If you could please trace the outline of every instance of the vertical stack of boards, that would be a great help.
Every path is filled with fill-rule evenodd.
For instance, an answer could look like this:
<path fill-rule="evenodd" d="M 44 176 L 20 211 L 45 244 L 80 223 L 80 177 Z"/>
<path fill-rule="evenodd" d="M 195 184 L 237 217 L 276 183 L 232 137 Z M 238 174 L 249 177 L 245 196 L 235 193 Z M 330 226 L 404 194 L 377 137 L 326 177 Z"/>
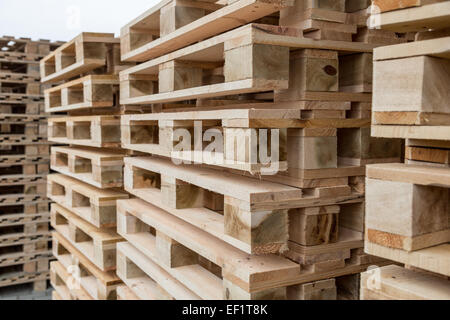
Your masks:
<path fill-rule="evenodd" d="M 377 0 L 378 12 L 372 20 L 376 28 L 397 32 L 416 32 L 415 42 L 378 48 L 374 51 L 373 137 L 405 139 L 405 163 L 371 165 L 367 167 L 367 188 L 366 235 L 365 252 L 394 261 L 406 266 L 391 265 L 369 271 L 363 274 L 361 281 L 361 299 L 377 299 L 401 300 L 405 299 L 450 300 L 450 192 L 450 157 L 450 1 L 389 1 Z"/>
<path fill-rule="evenodd" d="M 51 142 L 59 145 L 51 148 L 51 169 L 57 173 L 47 176 L 47 196 L 54 202 L 51 206 L 51 224 L 54 229 L 52 241 L 53 254 L 58 260 L 51 263 L 51 282 L 54 289 L 53 298 L 59 300 L 99 300 L 116 299 L 116 288 L 121 280 L 115 275 L 116 263 L 116 243 L 124 240 L 116 233 L 116 199 L 128 199 L 128 195 L 123 189 L 123 159 L 126 154 L 120 147 L 120 115 L 127 111 L 119 106 L 119 79 L 118 74 L 127 65 L 120 62 L 120 40 L 112 34 L 98 33 L 82 33 L 71 41 L 66 43 L 41 61 L 41 82 L 46 83 L 63 82 L 61 84 L 45 91 L 45 108 L 48 113 L 66 113 L 49 119 L 48 134 Z"/>
<path fill-rule="evenodd" d="M 401 158 L 401 140 L 370 137 L 373 49 L 381 46 L 406 43 L 414 39 L 411 34 L 367 29 L 370 1 L 284 0 L 215 0 L 194 1 L 164 0 L 121 29 L 120 55 L 104 55 L 106 47 L 117 40 L 98 34 L 83 34 L 41 61 L 43 82 L 77 79 L 46 91 L 46 107 L 48 112 L 68 112 L 69 116 L 51 119 L 49 123 L 49 141 L 73 146 L 52 148 L 52 169 L 61 173 L 48 178 L 48 196 L 57 203 L 52 209 L 52 224 L 55 229 L 53 249 L 58 261 L 52 265 L 52 282 L 56 289 L 55 299 L 305 299 L 359 299 L 359 274 L 374 264 L 382 266 L 390 262 L 364 253 L 365 166 L 369 164 L 399 162 Z"/>
<path fill-rule="evenodd" d="M 16 38 L 4 35 L 0 40 L 0 233 L 0 287 L 7 287 L 22 284 L 31 284 L 36 291 L 46 291 L 49 277 L 49 262 L 52 256 L 49 244 L 51 237 L 49 229 L 49 201 L 46 196 L 46 177 L 49 172 L 50 146 L 47 140 L 47 116 L 45 112 L 39 70 L 39 60 L 58 47 L 61 43 L 44 40 L 33 41 L 27 38 Z"/>

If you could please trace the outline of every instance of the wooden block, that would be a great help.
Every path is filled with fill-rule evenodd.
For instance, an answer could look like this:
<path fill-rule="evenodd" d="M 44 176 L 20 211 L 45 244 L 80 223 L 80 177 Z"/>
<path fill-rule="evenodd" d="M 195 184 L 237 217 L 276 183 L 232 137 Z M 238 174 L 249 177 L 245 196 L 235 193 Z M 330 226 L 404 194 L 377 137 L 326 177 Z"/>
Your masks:
<path fill-rule="evenodd" d="M 450 60 L 441 59 L 425 56 L 418 56 L 409 58 L 380 61 L 374 61 L 374 83 L 373 112 L 393 112 L 397 111 L 418 112 L 443 113 L 449 113 L 448 102 L 450 98 L 450 92 L 448 88 L 450 85 Z"/>
<path fill-rule="evenodd" d="M 393 139 L 377 138 L 371 137 L 371 132 L 370 128 L 353 128 L 349 129 L 338 129 L 338 156 L 341 158 L 349 158 L 366 160 L 373 159 L 382 159 L 384 158 L 389 159 L 396 158 L 400 159 L 401 153 L 401 140 L 397 139 Z"/>
<path fill-rule="evenodd" d="M 230 197 L 225 197 L 224 214 L 224 227 L 225 233 L 248 244 L 252 247 L 255 254 L 263 254 L 271 252 L 284 251 L 287 242 L 288 234 L 288 215 L 287 210 L 271 210 L 255 212 L 251 212 L 243 209 L 236 205 L 237 199 L 230 199 Z"/>
<path fill-rule="evenodd" d="M 158 258 L 161 262 L 163 264 L 171 268 L 184 267 L 182 266 L 193 265 L 198 264 L 198 254 L 192 251 L 176 241 L 167 236 L 158 230 L 156 233 L 156 246 Z"/>
<path fill-rule="evenodd" d="M 367 200 L 366 225 L 369 241 L 389 247 L 412 251 L 440 244 L 449 241 L 449 194 L 448 189 L 430 186 L 425 186 L 402 182 L 386 181 L 368 178 L 367 183 L 366 202 Z"/>
<path fill-rule="evenodd" d="M 304 49 L 291 54 L 289 70 L 289 89 L 275 92 L 275 101 L 292 101 L 301 100 L 305 91 L 322 92 L 337 92 L 339 87 L 339 65 L 337 53 L 332 51 L 325 52 L 320 50 Z"/>
<path fill-rule="evenodd" d="M 373 64 L 373 54 L 369 53 L 362 53 L 358 54 L 348 55 L 339 58 L 339 83 L 340 91 L 351 92 L 372 92 Z"/>
<path fill-rule="evenodd" d="M 191 184 L 182 181 L 175 178 L 162 175 L 161 180 L 161 185 L 162 201 L 164 204 L 176 209 L 203 207 L 203 189 Z"/>
<path fill-rule="evenodd" d="M 338 242 L 338 238 L 339 220 L 339 214 L 340 210 L 339 206 L 328 206 L 324 207 L 315 207 L 289 210 L 289 240 L 305 246 L 311 246 Z"/>
<path fill-rule="evenodd" d="M 444 164 L 450 164 L 450 150 L 446 149 L 440 149 L 421 147 L 411 147 L 407 146 L 405 149 L 405 158 L 411 160 L 428 162 Z"/>
<path fill-rule="evenodd" d="M 206 10 L 199 5 L 196 1 L 182 1 L 174 0 L 176 1 L 171 1 L 165 6 L 161 8 L 160 15 L 160 37 L 168 35 L 181 27 L 186 25 L 194 21 L 199 19 L 205 15 Z"/>
<path fill-rule="evenodd" d="M 198 87 L 202 85 L 202 68 L 197 67 L 194 65 L 188 63 L 190 62 L 170 61 L 159 66 L 159 93 L 170 92 L 194 87 Z"/>
<path fill-rule="evenodd" d="M 294 130 L 289 130 L 288 141 L 287 143 L 289 150 L 287 155 L 289 168 L 310 169 L 337 168 L 337 158 L 338 138 L 335 136 L 313 137 L 297 136 L 295 131 L 302 131 L 302 129 L 296 129 Z"/>
<path fill-rule="evenodd" d="M 233 42 L 229 43 L 225 42 L 225 61 L 224 70 L 225 82 L 249 79 L 276 80 L 289 80 L 289 48 L 287 47 L 259 44 L 253 44 L 242 46 L 236 46 Z"/>
<path fill-rule="evenodd" d="M 303 284 L 287 287 L 287 298 L 290 300 L 337 300 L 337 292 L 336 283 L 335 279 L 328 279 L 315 282 Z"/>

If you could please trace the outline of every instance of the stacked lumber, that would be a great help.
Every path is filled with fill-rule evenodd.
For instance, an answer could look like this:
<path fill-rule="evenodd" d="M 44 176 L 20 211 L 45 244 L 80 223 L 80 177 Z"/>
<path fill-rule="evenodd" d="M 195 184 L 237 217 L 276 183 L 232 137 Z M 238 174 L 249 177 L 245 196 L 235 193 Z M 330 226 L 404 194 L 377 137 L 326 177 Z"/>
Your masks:
<path fill-rule="evenodd" d="M 365 164 L 400 161 L 401 142 L 370 137 L 373 48 L 381 45 L 407 42 L 407 36 L 380 30 L 369 31 L 365 22 L 369 15 L 367 1 L 271 1 L 261 0 L 195 1 L 164 0 L 121 29 L 122 61 L 139 63 L 120 72 L 120 103 L 126 106 L 150 106 L 153 113 L 121 115 L 121 142 L 123 148 L 135 151 L 140 156 L 124 158 L 124 188 L 137 198 L 117 201 L 117 232 L 128 241 L 117 244 L 117 273 L 125 285 L 118 289 L 118 299 L 335 299 L 341 291 L 343 300 L 359 298 L 359 273 L 372 264 L 385 265 L 385 260 L 372 257 L 363 253 Z M 66 141 L 64 124 L 54 123 L 54 135 Z M 69 124 L 74 133 L 77 126 L 89 126 L 84 118 Z M 91 144 L 108 143 L 97 138 Z M 86 139 L 78 129 L 79 139 Z"/>
<path fill-rule="evenodd" d="M 46 291 L 49 277 L 49 263 L 52 256 L 49 246 L 50 237 L 49 224 L 50 219 L 49 208 L 49 201 L 46 196 L 46 176 L 49 172 L 50 153 L 47 138 L 47 115 L 44 110 L 39 71 L 39 59 L 61 45 L 47 40 L 34 41 L 27 38 L 16 38 L 3 35 L 0 39 L 0 230 L 0 287 L 12 286 L 17 284 L 30 283 L 35 291 Z"/>
<path fill-rule="evenodd" d="M 387 1 L 377 0 L 380 12 L 374 20 L 376 27 L 399 32 L 417 32 L 414 42 L 378 48 L 374 52 L 374 90 L 372 135 L 376 137 L 405 139 L 405 163 L 375 164 L 367 167 L 366 253 L 392 260 L 405 265 L 405 269 L 399 266 L 390 266 L 370 271 L 362 276 L 361 292 L 364 299 L 450 299 L 450 202 L 449 198 L 450 172 L 448 157 L 450 150 L 449 94 L 450 90 L 450 18 L 450 1 Z"/>
<path fill-rule="evenodd" d="M 126 111 L 119 106 L 119 86 L 118 73 L 128 65 L 120 63 L 120 41 L 113 34 L 95 33 L 83 33 L 41 60 L 42 82 L 48 84 L 61 83 L 44 91 L 46 112 L 61 114 L 49 119 L 48 140 L 59 145 L 51 148 L 50 168 L 56 172 L 47 176 L 47 196 L 54 202 L 51 206 L 51 224 L 54 229 L 52 241 L 53 254 L 58 260 L 51 263 L 51 284 L 55 290 L 53 296 L 54 300 L 113 300 L 117 299 L 116 288 L 121 282 L 115 273 L 116 265 L 116 244 L 124 240 L 116 233 L 116 199 L 128 199 L 128 195 L 123 189 L 123 159 L 126 151 L 120 149 L 120 114 Z"/>

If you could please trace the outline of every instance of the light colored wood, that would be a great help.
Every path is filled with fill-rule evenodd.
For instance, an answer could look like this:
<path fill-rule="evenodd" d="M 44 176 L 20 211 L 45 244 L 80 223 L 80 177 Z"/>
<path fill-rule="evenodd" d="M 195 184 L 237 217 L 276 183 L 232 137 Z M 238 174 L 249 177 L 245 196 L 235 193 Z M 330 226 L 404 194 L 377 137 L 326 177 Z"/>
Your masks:
<path fill-rule="evenodd" d="M 294 286 L 288 287 L 287 292 L 287 298 L 290 300 L 337 300 L 337 292 L 336 283 L 335 279 L 328 279 L 321 281 Z"/>
<path fill-rule="evenodd" d="M 106 53 L 107 55 L 106 45 L 119 45 L 120 40 L 114 38 L 114 34 L 106 33 L 81 33 L 80 35 L 60 47 L 41 60 L 41 82 L 46 83 L 52 83 L 67 79 L 93 70 L 106 65 Z"/>
<path fill-rule="evenodd" d="M 114 86 L 119 87 L 119 79 L 117 75 L 90 75 L 85 77 L 65 83 L 56 87 L 45 90 L 45 98 L 46 112 L 62 112 L 91 108 L 114 107 Z"/>
<path fill-rule="evenodd" d="M 190 61 L 213 62 L 223 61 L 224 43 L 229 43 L 233 39 L 243 39 L 242 45 L 247 44 L 263 44 L 267 46 L 298 48 L 331 49 L 338 51 L 355 52 L 371 52 L 373 46 L 359 43 L 349 43 L 341 41 L 318 41 L 296 37 L 298 31 L 287 29 L 280 34 L 280 30 L 271 26 L 251 24 L 190 46 L 123 71 L 120 76 L 121 84 L 131 80 L 131 75 L 156 75 L 159 71 L 159 65 L 188 56 Z M 219 84 L 180 90 L 170 94 L 163 93 L 130 98 L 121 98 L 121 104 L 136 104 L 180 101 L 194 98 L 201 98 L 249 92 L 257 92 L 287 88 L 287 80 L 268 80 L 249 79 L 229 82 L 225 85 Z"/>
<path fill-rule="evenodd" d="M 60 174 L 52 174 L 47 176 L 47 191 L 48 197 L 98 228 L 103 227 L 114 227 L 116 224 L 116 208 L 115 203 L 117 199 L 125 199 L 129 197 L 127 193 L 110 189 L 103 190 L 87 184 L 67 176 Z"/>
<path fill-rule="evenodd" d="M 120 278 L 118 278 L 114 271 L 105 272 L 101 270 L 96 266 L 79 251 L 69 243 L 70 242 L 57 232 L 53 232 L 52 236 L 53 246 L 52 244 L 53 254 L 67 271 L 69 267 L 76 272 L 80 269 L 80 285 L 88 294 L 96 300 L 116 300 L 116 288 L 121 282 Z"/>
<path fill-rule="evenodd" d="M 70 144 L 100 148 L 104 147 L 109 148 L 113 148 L 120 145 L 120 117 L 116 116 L 81 116 L 77 117 L 68 117 L 48 118 L 48 140 L 54 142 L 64 144 Z"/>
<path fill-rule="evenodd" d="M 447 59 L 450 59 L 450 37 L 443 37 L 441 38 L 419 41 L 376 48 L 374 50 L 374 60 L 379 61 L 391 59 L 397 59 L 423 55 L 430 56 Z"/>
<path fill-rule="evenodd" d="M 369 291 L 381 296 L 383 300 L 450 300 L 450 282 L 430 275 L 405 269 L 399 266 L 391 265 L 369 271 L 361 274 L 361 289 Z"/>
<path fill-rule="evenodd" d="M 450 188 L 450 174 L 446 168 L 435 168 L 423 166 L 411 165 L 407 165 L 398 163 L 396 164 L 375 164 L 367 166 L 367 173 L 366 171 L 367 178 L 374 179 L 402 182 L 426 186 L 433 186 L 446 188 Z"/>
<path fill-rule="evenodd" d="M 448 113 L 448 106 L 446 101 L 450 99 L 450 95 L 447 89 L 450 83 L 450 61 L 448 60 L 424 56 L 415 57 L 391 60 L 379 61 L 374 61 L 374 85 L 373 112 L 415 111 L 420 112 Z"/>
<path fill-rule="evenodd" d="M 127 301 L 128 300 L 135 301 L 140 300 L 138 296 L 134 294 L 132 290 L 127 286 L 125 285 L 120 285 L 122 286 L 118 286 L 116 290 L 117 294 L 117 300 Z"/>
<path fill-rule="evenodd" d="M 84 220 L 78 217 L 68 210 L 57 204 L 52 204 L 51 213 L 51 223 L 54 229 L 70 241 L 72 245 L 80 251 L 93 263 L 103 271 L 115 270 L 116 266 L 116 243 L 124 240 L 117 234 L 114 229 L 101 229 L 93 226 Z"/>
<path fill-rule="evenodd" d="M 385 138 L 415 139 L 420 139 L 425 140 L 429 139 L 449 141 L 450 139 L 450 126 L 413 126 L 391 125 L 373 125 L 371 128 L 372 136 L 376 137 Z"/>
<path fill-rule="evenodd" d="M 122 61 L 137 61 L 142 62 L 162 55 L 180 48 L 238 27 L 268 15 L 279 10 L 284 7 L 292 5 L 293 1 L 271 1 L 271 2 L 256 0 L 241 0 L 220 8 L 206 16 L 195 19 L 190 23 L 186 24 L 167 34 L 161 34 L 161 38 L 155 39 L 145 32 L 151 33 L 159 29 L 159 23 L 160 19 L 159 12 L 163 7 L 167 5 L 168 1 L 162 2 L 131 22 L 121 29 L 122 51 Z M 134 36 L 135 44 L 131 41 L 135 32 L 137 34 Z M 139 35 L 142 40 L 139 42 Z"/>
<path fill-rule="evenodd" d="M 379 14 L 372 18 L 370 27 L 375 28 L 380 28 L 386 30 L 391 30 L 397 32 L 414 32 L 435 29 L 440 29 L 449 27 L 450 9 L 450 2 L 446 1 L 441 1 L 437 3 L 399 10 Z"/>
<path fill-rule="evenodd" d="M 381 12 L 387 12 L 397 10 L 405 9 L 413 7 L 418 7 L 435 3 L 445 1 L 447 0 L 373 0 L 373 5 L 377 7 L 380 11 Z"/>
<path fill-rule="evenodd" d="M 51 169 L 87 183 L 99 188 L 106 188 L 121 187 L 123 184 L 123 159 L 125 155 L 122 150 L 116 150 L 70 147 L 52 147 L 51 152 Z"/>
<path fill-rule="evenodd" d="M 141 252 L 129 243 L 124 242 L 117 245 L 118 267 L 117 273 L 130 288 L 133 293 L 142 300 L 165 300 L 157 287 L 160 286 L 172 297 L 177 300 L 196 300 L 200 299 L 197 295 L 187 288 L 167 272 L 151 259 L 147 257 Z M 133 275 L 132 267 L 139 269 Z"/>
<path fill-rule="evenodd" d="M 70 289 L 67 285 L 68 282 L 71 281 L 70 277 L 72 276 L 61 263 L 57 261 L 54 261 L 50 263 L 51 267 L 50 274 L 52 287 L 54 288 L 61 298 L 60 300 L 85 300 L 89 301 L 94 299 L 82 288 L 74 288 Z"/>
<path fill-rule="evenodd" d="M 365 244 L 365 252 L 369 254 L 416 267 L 421 269 L 448 276 L 450 276 L 450 244 L 444 244 L 416 251 L 410 252 L 398 249 L 389 248 L 372 243 L 366 239 Z"/>

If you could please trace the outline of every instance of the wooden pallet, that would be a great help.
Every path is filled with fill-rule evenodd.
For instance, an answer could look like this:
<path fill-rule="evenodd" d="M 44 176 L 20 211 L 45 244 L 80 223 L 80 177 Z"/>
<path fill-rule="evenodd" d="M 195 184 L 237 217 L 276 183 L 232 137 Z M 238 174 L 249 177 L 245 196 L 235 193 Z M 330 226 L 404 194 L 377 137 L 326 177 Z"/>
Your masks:
<path fill-rule="evenodd" d="M 350 43 L 342 41 L 319 41 L 298 37 L 297 29 L 281 28 L 265 25 L 251 24 L 179 50 L 172 53 L 130 68 L 120 73 L 121 89 L 121 104 L 143 104 L 164 103 L 247 93 L 252 93 L 288 89 L 289 79 L 289 51 L 297 49 L 321 49 L 347 53 L 366 52 L 371 52 L 374 46 L 361 43 Z M 306 100 L 342 100 L 342 94 L 335 92 L 322 93 L 318 92 L 311 92 L 305 96 Z M 347 95 L 347 101 L 354 100 L 370 100 L 370 95 L 358 94 Z M 232 40 L 245 38 L 252 39 L 243 43 Z M 243 61 L 252 61 L 252 64 L 240 65 Z M 330 69 L 336 78 L 337 76 L 336 68 Z M 259 68 L 258 65 L 264 65 L 266 68 Z"/>
<path fill-rule="evenodd" d="M 11 52 L 3 51 L 1 52 L 0 53 L 0 63 L 6 63 L 26 65 L 28 64 L 32 65 L 36 65 L 38 68 L 39 62 L 43 57 L 40 55 L 32 54 L 28 54 L 17 52 Z M 36 75 L 40 75 L 38 71 Z M 35 69 L 38 70 L 37 68 Z"/>
<path fill-rule="evenodd" d="M 120 120 L 118 116 L 81 116 L 79 117 L 68 117 L 48 118 L 48 137 L 49 141 L 64 144 L 70 144 L 102 148 L 102 147 L 109 148 L 120 147 Z"/>
<path fill-rule="evenodd" d="M 48 268 L 48 262 L 52 257 L 52 251 L 42 251 L 38 252 L 26 253 L 20 252 L 5 254 L 0 254 L 0 267 L 6 267 L 20 265 L 24 265 L 24 271 L 29 272 L 36 272 L 36 266 L 33 266 L 33 269 L 28 267 L 32 265 L 38 263 L 42 265 L 47 264 L 47 270 Z M 1 275 L 2 270 L 0 270 Z"/>
<path fill-rule="evenodd" d="M 114 38 L 114 34 L 106 33 L 81 33 L 80 35 L 60 47 L 40 61 L 41 71 L 41 83 L 53 83 L 72 78 L 81 74 L 89 72 L 98 68 L 108 66 L 112 74 L 114 70 L 114 66 L 119 58 L 114 51 L 119 51 L 119 39 Z"/>
<path fill-rule="evenodd" d="M 50 222 L 50 214 L 47 212 L 39 212 L 41 213 L 31 214 L 2 214 L 0 218 L 0 227 L 11 226 L 30 224 L 41 223 L 46 223 Z"/>
<path fill-rule="evenodd" d="M 49 143 L 46 136 L 41 136 L 35 135 L 31 136 L 18 134 L 1 134 L 0 137 L 0 146 L 22 145 L 30 145 L 35 144 L 44 145 L 48 145 Z"/>
<path fill-rule="evenodd" d="M 450 300 L 450 285 L 449 281 L 427 274 L 406 269 L 399 266 L 391 265 L 362 273 L 361 282 L 361 300 Z"/>
<path fill-rule="evenodd" d="M 282 251 L 288 240 L 288 210 L 299 209 L 299 215 L 302 208 L 350 204 L 361 202 L 361 195 L 344 193 L 344 195 L 322 192 L 312 193 L 306 192 L 302 194 L 303 190 L 279 184 L 263 181 L 256 183 L 254 179 L 210 169 L 183 165 L 179 166 L 172 164 L 169 160 L 137 157 L 139 158 L 125 158 L 125 190 L 136 196 L 149 202 L 194 225 L 201 226 L 206 230 L 226 242 L 248 253 L 262 253 Z M 331 212 L 328 219 L 334 219 Z M 256 213 L 262 214 L 256 219 Z"/>
<path fill-rule="evenodd" d="M 45 113 L 45 107 L 44 102 L 38 101 L 37 103 L 36 101 L 32 103 L 5 104 L 1 104 L 0 102 L 0 109 L 5 115 L 14 114 L 38 115 Z"/>
<path fill-rule="evenodd" d="M 0 155 L 0 166 L 1 168 L 6 167 L 8 168 L 12 166 L 37 166 L 44 165 L 48 166 L 51 157 L 43 155 L 41 156 L 35 155 L 37 156 L 27 155 Z"/>
<path fill-rule="evenodd" d="M 114 227 L 116 224 L 116 199 L 127 199 L 129 195 L 124 192 L 113 190 L 115 189 L 104 190 L 97 188 L 72 178 L 59 174 L 53 174 L 47 176 L 48 187 L 47 192 L 49 198 L 69 210 L 98 228 L 105 227 Z"/>
<path fill-rule="evenodd" d="M 102 189 L 107 188 L 122 187 L 123 183 L 123 159 L 125 155 L 123 151 L 117 150 L 65 147 L 52 147 L 51 154 L 51 168 L 58 172 L 72 177 Z"/>
<path fill-rule="evenodd" d="M 33 175 L 27 175 L 20 174 L 16 175 L 0 175 L 0 186 L 24 186 L 24 193 L 39 193 L 39 190 L 35 191 L 34 189 L 43 189 L 38 186 L 46 183 L 46 179 L 45 181 L 46 176 L 45 174 Z"/>
<path fill-rule="evenodd" d="M 116 243 L 124 240 L 115 232 L 114 228 L 107 229 L 103 228 L 97 228 L 92 225 L 58 204 L 52 204 L 51 211 L 51 224 L 54 229 L 68 240 L 76 248 L 80 251 L 94 264 L 103 271 L 115 270 L 116 266 Z"/>
<path fill-rule="evenodd" d="M 116 106 L 118 101 L 117 93 L 118 95 L 119 79 L 117 75 L 90 75 L 85 77 L 71 81 L 55 87 L 45 90 L 45 98 L 46 112 L 64 112 L 76 110 L 92 108 L 95 109 Z"/>
<path fill-rule="evenodd" d="M 121 40 L 122 60 L 142 62 L 170 52 L 243 25 L 276 12 L 284 7 L 292 5 L 293 1 L 269 1 L 251 0 L 229 1 L 223 4 L 219 4 L 211 2 L 192 1 L 188 3 L 182 1 L 164 0 L 129 23 L 121 29 Z"/>
<path fill-rule="evenodd" d="M 17 72 L 8 72 L 2 71 L 0 74 L 0 83 L 2 84 L 6 83 L 25 84 L 39 84 L 40 82 L 39 76 L 37 75 L 30 74 Z"/>
<path fill-rule="evenodd" d="M 370 119 L 345 119 L 345 110 L 331 112 L 328 119 L 326 112 L 319 112 L 319 116 L 308 110 L 284 109 L 275 110 L 265 109 L 228 109 L 219 111 L 209 111 L 164 113 L 140 115 L 127 115 L 121 117 L 122 147 L 124 148 L 172 158 L 182 161 L 200 163 L 247 171 L 254 173 L 269 172 L 273 174 L 271 167 L 276 166 L 276 171 L 286 171 L 290 161 L 290 167 L 297 168 L 300 162 L 290 155 L 291 146 L 298 140 L 313 140 L 312 136 L 336 136 L 335 131 L 327 128 L 346 128 L 366 126 Z M 263 147 L 271 148 L 268 143 L 261 143 L 261 134 L 267 134 L 267 140 L 271 139 L 273 147 L 278 144 L 277 149 L 271 152 L 272 157 L 266 165 L 258 155 L 258 150 Z M 214 144 L 215 150 L 211 152 L 205 141 L 208 129 L 213 136 L 220 135 L 222 142 Z M 192 143 L 182 144 L 182 151 L 179 144 L 174 141 L 183 133 L 189 133 Z M 201 140 L 205 144 L 199 148 L 198 144 Z M 244 141 L 238 138 L 243 135 L 247 137 Z M 286 129 L 299 129 L 289 131 Z"/>
<path fill-rule="evenodd" d="M 0 92 L 0 104 L 23 104 L 40 102 L 43 100 L 44 96 L 39 94 L 34 94 L 12 93 L 8 93 Z"/>
<path fill-rule="evenodd" d="M 70 266 L 71 268 L 79 271 L 81 287 L 95 300 L 116 300 L 116 287 L 121 284 L 121 280 L 116 275 L 113 271 L 106 272 L 102 271 L 97 267 L 78 250 L 70 244 L 70 242 L 57 232 L 53 232 L 53 254 L 67 271 Z"/>
<path fill-rule="evenodd" d="M 62 44 L 64 43 L 60 41 L 52 41 L 44 39 L 34 40 L 27 38 L 22 37 L 18 38 L 11 36 L 4 35 L 0 37 L 0 47 L 4 48 L 2 52 L 22 52 L 28 54 L 36 54 L 42 56 L 54 50 Z"/>
<path fill-rule="evenodd" d="M 94 300 L 82 287 L 76 288 L 73 287 L 73 279 L 71 274 L 67 272 L 66 268 L 58 261 L 53 261 L 50 265 L 50 278 L 51 284 L 55 291 L 53 291 L 53 300 Z"/>
<path fill-rule="evenodd" d="M 369 266 L 358 259 L 350 259 L 346 265 L 315 273 L 311 270 L 305 269 L 299 264 L 277 255 L 249 255 L 202 230 L 189 224 L 158 208 L 138 199 L 118 200 L 118 231 L 128 242 L 203 299 L 263 299 L 286 298 L 286 287 L 360 272 Z M 371 263 L 374 261 L 365 261 Z"/>
<path fill-rule="evenodd" d="M 127 286 L 131 292 L 131 297 L 135 300 L 200 300 L 200 297 L 193 292 L 188 288 L 177 280 L 157 264 L 147 257 L 137 249 L 127 242 L 122 242 L 117 244 L 117 274 Z"/>
<path fill-rule="evenodd" d="M 0 116 L 0 124 L 11 124 L 9 125 L 18 124 L 31 124 L 35 123 L 38 124 L 44 124 L 47 118 L 45 115 L 41 115 L 19 114 L 13 113 L 9 114 L 5 114 L 3 112 Z"/>
<path fill-rule="evenodd" d="M 45 291 L 47 288 L 47 281 L 50 277 L 49 271 L 42 271 L 44 272 L 30 273 L 16 273 L 7 277 L 0 277 L 0 287 L 12 286 L 27 283 L 34 283 L 34 290 L 39 291 Z"/>
<path fill-rule="evenodd" d="M 386 30 L 391 30 L 397 32 L 415 32 L 440 29 L 449 27 L 450 11 L 450 2 L 445 0 L 441 1 L 406 1 L 413 5 L 403 7 L 404 9 L 398 5 L 401 1 L 392 1 L 380 0 L 375 2 L 381 9 L 382 14 L 376 14 L 371 20 L 371 28 L 380 28 Z M 396 9 L 403 9 L 401 10 L 394 10 Z"/>

